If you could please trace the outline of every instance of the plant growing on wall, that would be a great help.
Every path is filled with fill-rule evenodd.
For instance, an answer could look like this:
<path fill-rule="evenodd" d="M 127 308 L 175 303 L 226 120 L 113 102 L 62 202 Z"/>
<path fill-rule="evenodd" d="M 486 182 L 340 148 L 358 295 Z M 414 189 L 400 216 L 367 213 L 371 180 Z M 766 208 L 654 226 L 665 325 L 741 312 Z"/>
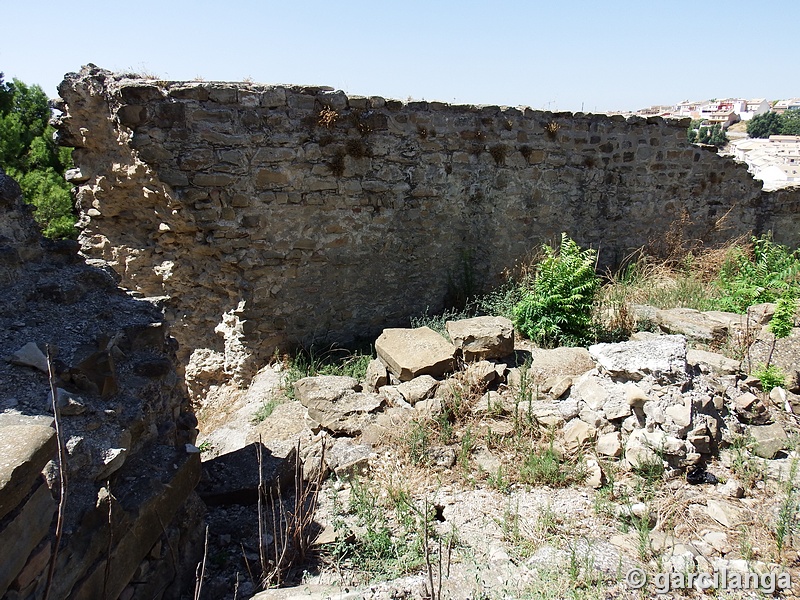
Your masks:
<path fill-rule="evenodd" d="M 334 110 L 327 106 L 319 111 L 318 118 L 318 124 L 328 129 L 333 127 L 338 117 L 338 113 Z"/>
<path fill-rule="evenodd" d="M 557 249 L 547 245 L 542 246 L 543 257 L 537 267 L 534 279 L 514 308 L 513 313 L 516 328 L 523 335 L 544 346 L 577 345 L 592 341 L 594 328 L 592 317 L 592 309 L 600 282 L 595 270 L 597 255 L 594 249 L 582 249 L 563 232 L 560 245 Z"/>

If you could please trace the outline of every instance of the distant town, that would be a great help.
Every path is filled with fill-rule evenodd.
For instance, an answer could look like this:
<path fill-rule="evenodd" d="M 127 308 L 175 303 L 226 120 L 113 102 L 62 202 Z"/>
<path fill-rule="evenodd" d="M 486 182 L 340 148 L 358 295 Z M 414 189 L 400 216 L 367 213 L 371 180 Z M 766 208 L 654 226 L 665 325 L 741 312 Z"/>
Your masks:
<path fill-rule="evenodd" d="M 728 155 L 747 164 L 750 172 L 755 178 L 764 181 L 764 190 L 773 190 L 794 185 L 800 185 L 800 135 L 771 134 L 765 137 L 751 137 L 748 133 L 747 123 L 757 117 L 771 113 L 783 115 L 789 111 L 800 111 L 800 98 L 785 99 L 771 102 L 764 98 L 750 99 L 737 99 L 729 98 L 720 100 L 686 101 L 673 105 L 662 105 L 652 106 L 632 113 L 643 117 L 656 116 L 668 118 L 692 119 L 692 128 L 721 131 L 726 142 L 720 145 L 720 154 Z M 691 134 L 688 139 L 694 141 Z"/>

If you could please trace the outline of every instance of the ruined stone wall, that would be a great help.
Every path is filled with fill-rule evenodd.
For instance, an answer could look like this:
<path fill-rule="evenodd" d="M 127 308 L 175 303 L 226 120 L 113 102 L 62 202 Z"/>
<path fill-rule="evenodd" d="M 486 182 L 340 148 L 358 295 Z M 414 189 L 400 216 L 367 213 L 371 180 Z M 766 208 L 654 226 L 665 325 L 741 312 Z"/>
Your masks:
<path fill-rule="evenodd" d="M 12 600 L 40 599 L 47 596 L 48 574 L 55 552 L 57 509 L 64 479 L 67 491 L 63 514 L 64 528 L 55 563 L 48 597 L 68 599 L 124 598 L 178 598 L 189 585 L 181 578 L 192 575 L 201 549 L 202 503 L 193 491 L 200 477 L 200 454 L 186 452 L 198 433 L 182 382 L 176 372 L 175 340 L 170 337 L 160 311 L 149 302 L 134 299 L 118 288 L 111 273 L 83 263 L 76 243 L 43 241 L 17 184 L 0 170 L 0 459 L 0 597 Z M 64 453 L 63 470 L 59 466 L 45 347 L 50 347 Z"/>
<path fill-rule="evenodd" d="M 632 249 L 664 241 L 670 228 L 679 223 L 682 238 L 712 244 L 741 234 L 773 229 L 778 242 L 800 243 L 800 191 L 764 193 L 742 165 L 686 143 L 685 123 L 633 117 L 541 112 L 528 109 L 464 106 L 355 97 L 321 88 L 130 79 L 91 67 L 67 76 L 60 88 L 65 114 L 59 126 L 63 144 L 74 146 L 83 249 L 89 256 L 108 261 L 122 276 L 122 284 L 149 296 L 163 296 L 185 353 L 194 351 L 189 378 L 247 374 L 282 344 L 341 342 L 375 334 L 384 326 L 407 325 L 409 316 L 439 309 L 453 285 L 463 284 L 465 270 L 478 287 L 496 284 L 501 274 L 543 242 L 556 239 L 563 230 L 582 244 L 599 248 L 602 265 L 615 264 Z"/>

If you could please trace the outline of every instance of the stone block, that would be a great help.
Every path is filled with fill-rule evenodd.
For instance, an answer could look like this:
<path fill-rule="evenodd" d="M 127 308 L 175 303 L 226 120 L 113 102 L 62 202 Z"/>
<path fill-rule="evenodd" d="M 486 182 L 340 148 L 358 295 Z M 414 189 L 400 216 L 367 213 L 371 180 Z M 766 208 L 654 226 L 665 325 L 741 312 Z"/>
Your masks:
<path fill-rule="evenodd" d="M 612 457 L 616 458 L 621 456 L 622 450 L 622 446 L 620 433 L 616 431 L 599 436 L 595 448 L 598 455 Z"/>
<path fill-rule="evenodd" d="M 54 429 L 49 425 L 53 419 L 38 419 L 30 417 L 3 415 L 0 425 L 0 519 L 16 508 L 29 491 L 34 482 L 45 466 L 57 454 L 57 442 Z"/>
<path fill-rule="evenodd" d="M 553 349 L 531 349 L 532 359 L 529 371 L 529 377 L 536 382 L 543 382 L 555 377 L 562 377 L 566 376 L 576 378 L 595 367 L 595 363 L 585 348 L 573 347 L 562 347 Z"/>
<path fill-rule="evenodd" d="M 761 426 L 751 426 L 749 430 L 755 441 L 754 451 L 760 458 L 771 459 L 780 451 L 786 449 L 789 440 L 782 426 L 778 422 L 771 425 Z"/>
<path fill-rule="evenodd" d="M 420 375 L 426 374 L 435 377 L 440 377 L 449 372 L 453 371 L 455 364 L 455 347 L 439 334 L 427 327 L 421 327 L 416 329 L 406 329 L 396 328 L 384 330 L 375 343 L 376 353 L 393 374 L 402 381 L 408 381 Z"/>
<path fill-rule="evenodd" d="M 464 360 L 469 361 L 482 360 L 494 358 L 503 358 L 513 353 L 514 349 L 514 329 L 512 323 L 508 318 L 486 316 L 446 322 L 447 331 L 455 347 L 461 350 Z"/>
<path fill-rule="evenodd" d="M 646 341 L 630 341 L 611 344 L 601 343 L 589 347 L 589 353 L 605 371 L 613 377 L 625 378 L 634 381 L 638 381 L 648 374 L 669 380 L 684 379 L 686 375 L 686 338 L 680 335 L 657 336 Z"/>
<path fill-rule="evenodd" d="M 385 365 L 378 359 L 372 359 L 368 365 L 365 376 L 365 391 L 372 392 L 376 392 L 383 386 L 388 385 L 388 373 Z"/>
<path fill-rule="evenodd" d="M 203 463 L 204 476 L 197 488 L 197 492 L 206 503 L 212 506 L 236 504 L 241 505 L 252 505 L 258 502 L 259 474 L 259 450 L 261 455 L 261 479 L 268 488 L 277 488 L 282 489 L 293 480 L 295 465 L 295 451 L 291 452 L 289 456 L 276 456 L 264 445 L 256 442 L 234 451 L 216 457 Z"/>
<path fill-rule="evenodd" d="M 409 381 L 401 383 L 397 388 L 400 393 L 409 404 L 413 406 L 418 402 L 433 397 L 439 382 L 429 375 L 421 375 Z"/>
<path fill-rule="evenodd" d="M 307 408 L 308 416 L 321 427 L 333 433 L 341 433 L 347 435 L 358 435 L 372 420 L 372 414 L 384 405 L 385 396 L 372 393 L 361 393 L 358 381 L 353 378 L 336 376 L 305 377 L 294 384 L 295 393 L 301 404 Z"/>
<path fill-rule="evenodd" d="M 596 433 L 595 429 L 580 419 L 575 418 L 567 423 L 564 427 L 562 433 L 564 448 L 568 454 L 573 455 L 595 437 Z"/>
<path fill-rule="evenodd" d="M 0 522 L 0 597 L 6 592 L 9 586 L 24 568 L 29 556 L 49 532 L 51 522 L 56 510 L 56 503 L 42 477 L 36 485 L 32 494 L 19 509 Z"/>

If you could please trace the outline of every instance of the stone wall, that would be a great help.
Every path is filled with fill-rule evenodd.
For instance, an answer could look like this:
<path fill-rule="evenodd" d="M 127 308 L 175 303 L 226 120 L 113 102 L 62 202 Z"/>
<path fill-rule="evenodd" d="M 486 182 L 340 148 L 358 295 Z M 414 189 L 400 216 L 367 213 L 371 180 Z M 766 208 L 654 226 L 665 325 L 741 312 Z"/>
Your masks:
<path fill-rule="evenodd" d="M 440 309 L 453 288 L 473 282 L 478 291 L 500 281 L 501 274 L 545 241 L 556 240 L 561 232 L 600 250 L 601 266 L 616 264 L 632 249 L 678 239 L 714 244 L 746 233 L 773 230 L 778 242 L 800 243 L 800 191 L 765 193 L 743 166 L 686 142 L 686 123 L 647 118 L 544 112 L 528 109 L 464 106 L 355 97 L 323 88 L 132 79 L 89 66 L 77 74 L 68 74 L 59 89 L 64 113 L 59 125 L 62 144 L 75 147 L 77 200 L 81 215 L 83 252 L 110 264 L 122 277 L 122 284 L 149 296 L 163 296 L 186 360 L 192 351 L 188 377 L 199 386 L 233 375 L 247 376 L 280 345 L 348 342 L 359 336 L 370 338 L 386 326 L 407 325 L 409 316 Z"/>
<path fill-rule="evenodd" d="M 123 598 L 177 598 L 193 585 L 182 580 L 185 573 L 192 576 L 201 544 L 203 505 L 193 491 L 200 477 L 199 453 L 187 453 L 187 445 L 198 435 L 182 382 L 176 372 L 176 346 L 158 308 L 146 301 L 134 299 L 117 287 L 112 273 L 84 264 L 75 242 L 48 242 L 42 239 L 17 184 L 0 170 L 0 433 L 0 596 L 10 600 L 39 599 L 47 596 L 48 574 L 55 551 L 56 519 L 62 481 L 67 480 L 62 534 L 48 597 L 68 599 Z M 59 409 L 65 468 L 59 469 L 47 360 L 42 350 L 49 347 Z"/>

